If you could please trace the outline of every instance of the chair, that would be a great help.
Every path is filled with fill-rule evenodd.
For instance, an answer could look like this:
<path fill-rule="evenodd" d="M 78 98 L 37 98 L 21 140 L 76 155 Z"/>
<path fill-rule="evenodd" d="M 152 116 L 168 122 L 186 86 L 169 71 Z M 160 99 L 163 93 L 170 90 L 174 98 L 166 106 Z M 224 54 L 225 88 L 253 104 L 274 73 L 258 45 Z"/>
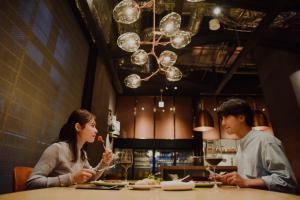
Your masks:
<path fill-rule="evenodd" d="M 18 167 L 14 167 L 14 190 L 15 192 L 20 191 L 22 191 L 26 189 L 26 182 L 31 173 L 33 169 L 34 168 L 29 167 L 17 166 Z"/>

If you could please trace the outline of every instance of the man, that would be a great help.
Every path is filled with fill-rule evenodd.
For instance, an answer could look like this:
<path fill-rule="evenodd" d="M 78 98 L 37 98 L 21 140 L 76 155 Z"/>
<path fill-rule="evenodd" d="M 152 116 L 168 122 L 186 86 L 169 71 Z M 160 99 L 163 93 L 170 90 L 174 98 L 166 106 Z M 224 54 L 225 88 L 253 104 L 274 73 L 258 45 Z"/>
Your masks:
<path fill-rule="evenodd" d="M 251 129 L 253 121 L 253 113 L 249 105 L 243 99 L 230 99 L 222 104 L 218 109 L 218 114 L 222 120 L 222 126 L 227 134 L 235 134 L 240 140 L 240 144 L 236 155 L 238 171 L 223 175 L 217 175 L 216 179 L 226 184 L 237 185 L 240 187 L 248 187 L 266 189 L 283 192 L 292 193 L 296 193 L 296 185 L 297 185 L 295 177 L 288 160 L 283 150 L 281 142 L 271 134 L 264 133 L 260 131 L 256 131 Z"/>

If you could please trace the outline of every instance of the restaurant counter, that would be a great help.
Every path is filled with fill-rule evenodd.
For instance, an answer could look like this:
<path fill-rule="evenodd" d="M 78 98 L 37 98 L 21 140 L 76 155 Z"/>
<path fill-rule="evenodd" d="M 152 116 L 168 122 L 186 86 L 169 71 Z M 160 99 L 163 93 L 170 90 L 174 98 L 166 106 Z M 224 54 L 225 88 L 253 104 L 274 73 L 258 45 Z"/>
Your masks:
<path fill-rule="evenodd" d="M 227 187 L 225 186 L 217 189 L 209 188 L 198 188 L 188 191 L 164 191 L 159 188 L 144 191 L 140 190 L 131 190 L 127 189 L 115 190 L 100 190 L 80 189 L 76 189 L 73 187 L 58 187 L 19 192 L 0 195 L 0 200 L 41 200 L 45 199 L 58 200 L 69 200 L 67 199 L 76 200 L 124 200 L 222 200 L 264 200 L 268 199 L 273 200 L 300 200 L 300 196 L 276 192 L 245 188 Z"/>

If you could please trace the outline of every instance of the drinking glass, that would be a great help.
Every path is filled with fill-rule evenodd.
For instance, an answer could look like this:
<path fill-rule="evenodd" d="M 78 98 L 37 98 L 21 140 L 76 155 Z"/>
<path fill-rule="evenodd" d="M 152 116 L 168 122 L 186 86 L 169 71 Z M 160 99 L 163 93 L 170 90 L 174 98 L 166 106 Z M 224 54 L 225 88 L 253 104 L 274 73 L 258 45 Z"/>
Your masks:
<path fill-rule="evenodd" d="M 212 141 L 208 143 L 210 144 L 206 144 L 205 157 L 206 162 L 210 164 L 213 170 L 214 184 L 214 188 L 218 188 L 216 181 L 216 166 L 223 160 L 222 155 L 222 150 L 221 150 L 219 141 Z"/>
<path fill-rule="evenodd" d="M 123 150 L 118 153 L 119 161 L 118 161 L 121 167 L 124 168 L 124 176 L 126 183 L 127 181 L 128 173 L 128 169 L 132 166 L 133 162 L 133 154 L 131 149 L 125 149 Z"/>

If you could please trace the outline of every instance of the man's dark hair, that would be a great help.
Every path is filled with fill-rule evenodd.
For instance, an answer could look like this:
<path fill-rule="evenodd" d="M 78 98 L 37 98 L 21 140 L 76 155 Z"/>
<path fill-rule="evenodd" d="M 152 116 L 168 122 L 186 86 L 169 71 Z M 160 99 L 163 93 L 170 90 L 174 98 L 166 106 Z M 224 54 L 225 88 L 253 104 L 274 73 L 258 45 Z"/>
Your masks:
<path fill-rule="evenodd" d="M 217 110 L 218 114 L 219 117 L 232 115 L 234 116 L 243 115 L 245 116 L 245 120 L 248 126 L 252 127 L 253 123 L 253 112 L 250 107 L 250 106 L 246 101 L 242 99 L 234 98 L 235 99 L 230 99 L 224 102 L 219 106 Z"/>

